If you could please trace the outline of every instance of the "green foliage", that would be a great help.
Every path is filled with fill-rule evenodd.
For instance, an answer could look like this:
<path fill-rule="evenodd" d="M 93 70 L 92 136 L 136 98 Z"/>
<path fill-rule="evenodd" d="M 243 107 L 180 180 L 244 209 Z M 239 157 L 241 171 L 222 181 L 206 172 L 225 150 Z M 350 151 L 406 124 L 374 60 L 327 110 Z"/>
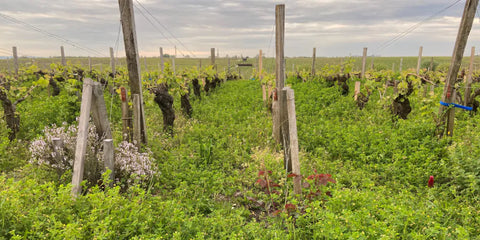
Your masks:
<path fill-rule="evenodd" d="M 74 201 L 70 195 L 71 185 L 62 185 L 44 170 L 25 164 L 26 153 L 21 149 L 29 144 L 7 141 L 5 129 L 0 127 L 0 168 L 9 175 L 0 175 L 0 238 L 17 239 L 57 238 L 64 239 L 342 239 L 473 239 L 480 235 L 479 213 L 480 175 L 478 156 L 480 152 L 479 118 L 457 110 L 455 137 L 441 140 L 435 137 L 435 124 L 430 115 L 437 113 L 440 89 L 429 99 L 413 94 L 409 97 L 413 109 L 407 120 L 393 119 L 388 106 L 395 96 L 391 88 L 385 88 L 386 81 L 399 81 L 399 91 L 404 94 L 410 81 L 415 91 L 421 84 L 421 79 L 408 70 L 401 73 L 384 70 L 367 72 L 367 79 L 361 83 L 373 91 L 370 100 L 363 110 L 359 110 L 352 99 L 353 91 L 347 96 L 342 96 L 338 89 L 321 80 L 289 82 L 294 90 L 302 176 L 304 183 L 302 198 L 292 196 L 292 182 L 283 169 L 283 156 L 275 151 L 278 147 L 271 138 L 272 117 L 263 105 L 260 81 L 229 81 L 200 101 L 193 101 L 194 112 L 190 120 L 179 115 L 173 137 L 162 134 L 161 113 L 151 100 L 153 96 L 145 91 L 145 106 L 149 145 L 158 166 L 159 176 L 144 185 L 133 186 L 123 193 L 121 187 L 95 186 Z M 51 98 L 45 89 L 37 89 L 33 97 L 18 106 L 22 115 L 22 141 L 31 140 L 47 124 L 71 121 L 78 115 L 80 82 L 70 73 L 72 69 L 55 67 L 54 72 L 67 71 L 67 81 L 61 84 L 61 94 Z M 164 82 L 178 89 L 200 73 L 195 69 L 189 69 L 176 76 L 168 69 L 164 75 L 149 73 L 144 75 L 144 85 Z M 116 139 L 120 139 L 121 120 L 118 97 L 106 95 L 108 108 L 112 102 L 112 129 Z M 343 72 L 338 63 L 331 62 L 318 72 L 319 76 L 330 76 Z M 433 71 L 421 75 L 438 84 L 444 75 Z M 352 58 L 344 62 L 343 73 L 352 73 L 356 59 Z M 216 76 L 212 68 L 205 68 L 201 74 L 207 78 Z M 331 179 L 335 184 L 317 184 L 316 179 Z M 435 187 L 427 188 L 427 182 L 431 175 L 435 177 Z M 274 80 L 273 75 L 264 74 L 263 84 Z M 39 80 L 25 76 L 25 85 Z M 123 81 L 127 78 L 123 71 L 115 81 Z M 404 70 L 409 63 L 416 59 L 404 59 Z M 275 185 L 273 189 L 263 187 L 267 182 Z M 354 88 L 354 81 L 348 79 L 350 89 Z M 382 91 L 382 101 L 376 90 Z M 106 77 L 101 72 L 97 77 Z"/>

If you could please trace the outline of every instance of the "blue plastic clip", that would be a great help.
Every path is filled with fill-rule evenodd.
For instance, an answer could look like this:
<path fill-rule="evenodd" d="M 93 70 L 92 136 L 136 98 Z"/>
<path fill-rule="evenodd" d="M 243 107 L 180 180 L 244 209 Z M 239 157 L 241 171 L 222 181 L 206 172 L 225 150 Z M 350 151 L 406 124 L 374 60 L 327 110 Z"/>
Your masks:
<path fill-rule="evenodd" d="M 471 111 L 474 109 L 471 107 L 465 106 L 453 103 L 446 103 L 442 101 L 440 101 L 440 103 L 441 105 L 449 107 L 449 106 L 453 105 L 455 107 L 469 111 Z"/>

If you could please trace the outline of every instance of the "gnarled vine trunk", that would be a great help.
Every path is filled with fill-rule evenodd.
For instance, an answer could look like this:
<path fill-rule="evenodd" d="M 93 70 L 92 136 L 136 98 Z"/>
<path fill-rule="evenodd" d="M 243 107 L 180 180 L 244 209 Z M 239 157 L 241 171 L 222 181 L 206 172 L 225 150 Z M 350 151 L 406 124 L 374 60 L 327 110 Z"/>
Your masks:
<path fill-rule="evenodd" d="M 11 131 L 10 132 L 8 137 L 10 141 L 13 141 L 16 137 L 17 133 L 19 132 L 20 126 L 20 117 L 16 112 L 16 105 L 9 99 L 8 98 L 6 93 L 2 91 L 0 91 L 0 99 L 2 102 L 3 107 L 4 111 L 4 116 L 7 124 L 7 128 Z"/>
<path fill-rule="evenodd" d="M 152 90 L 155 95 L 154 101 L 157 103 L 160 108 L 162 112 L 164 125 L 164 131 L 173 134 L 173 126 L 175 118 L 175 113 L 173 107 L 174 98 L 168 93 L 168 86 L 164 83 L 163 83 L 152 89 Z"/>
<path fill-rule="evenodd" d="M 194 91 L 195 96 L 197 96 L 200 100 L 201 98 L 201 87 L 199 83 L 198 78 L 197 80 L 196 78 L 192 80 L 192 83 Z"/>

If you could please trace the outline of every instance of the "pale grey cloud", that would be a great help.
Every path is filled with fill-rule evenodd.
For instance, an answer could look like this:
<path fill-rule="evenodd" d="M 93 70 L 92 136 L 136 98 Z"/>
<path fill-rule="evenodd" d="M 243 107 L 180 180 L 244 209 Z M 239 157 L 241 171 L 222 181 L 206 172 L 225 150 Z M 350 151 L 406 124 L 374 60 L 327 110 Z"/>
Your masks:
<path fill-rule="evenodd" d="M 380 45 L 425 18 L 451 4 L 452 0 L 286 0 L 286 33 L 286 56 L 310 56 L 313 47 L 317 47 L 317 56 L 333 56 L 360 55 L 364 46 L 369 47 L 369 53 L 385 55 L 416 55 L 419 46 L 423 44 L 425 55 L 451 55 L 457 30 L 464 5 L 464 1 L 449 9 L 382 51 L 378 51 Z M 272 33 L 275 6 L 279 1 L 267 0 L 139 0 L 168 30 L 191 51 L 188 51 L 151 18 L 156 28 L 149 23 L 141 13 L 148 14 L 133 0 L 136 6 L 135 10 L 139 50 L 142 55 L 154 56 L 158 55 L 158 47 L 162 46 L 166 53 L 173 53 L 174 45 L 177 45 L 179 55 L 193 53 L 200 56 L 208 56 L 211 47 L 219 48 L 221 55 L 256 55 L 260 48 L 271 56 L 274 52 L 274 39 Z M 108 48 L 115 46 L 119 27 L 119 17 L 118 0 L 0 0 L 2 6 L 0 13 L 10 16 L 75 42 L 82 46 L 94 49 L 108 55 Z M 22 26 L 0 18 L 0 50 L 9 50 L 13 46 L 17 46 L 21 55 L 50 56 L 59 54 L 59 46 L 64 45 L 68 55 L 94 55 Z M 469 40 L 469 45 L 478 45 L 480 36 L 477 19 Z M 119 54 L 123 54 L 123 43 L 120 37 Z M 157 29 L 161 30 L 170 40 L 165 39 Z"/>

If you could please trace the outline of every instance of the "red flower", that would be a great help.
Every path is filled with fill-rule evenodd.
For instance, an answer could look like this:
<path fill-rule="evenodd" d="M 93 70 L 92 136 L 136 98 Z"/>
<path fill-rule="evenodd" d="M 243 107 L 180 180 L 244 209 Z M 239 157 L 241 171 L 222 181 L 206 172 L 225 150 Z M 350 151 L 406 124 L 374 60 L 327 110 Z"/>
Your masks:
<path fill-rule="evenodd" d="M 285 204 L 285 209 L 288 211 L 286 212 L 291 212 L 296 210 L 296 205 L 290 203 L 286 203 L 288 204 Z"/>
<path fill-rule="evenodd" d="M 430 176 L 428 183 L 428 187 L 432 188 L 434 185 L 434 177 L 432 176 Z"/>

